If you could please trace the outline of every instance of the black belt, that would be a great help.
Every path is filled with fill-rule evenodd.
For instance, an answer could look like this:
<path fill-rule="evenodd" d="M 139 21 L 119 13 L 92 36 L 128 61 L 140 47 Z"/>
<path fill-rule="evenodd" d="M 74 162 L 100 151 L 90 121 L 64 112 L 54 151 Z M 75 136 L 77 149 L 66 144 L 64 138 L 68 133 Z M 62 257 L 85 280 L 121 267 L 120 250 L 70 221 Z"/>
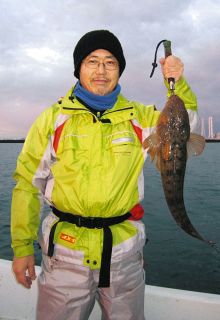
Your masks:
<path fill-rule="evenodd" d="M 84 227 L 92 229 L 94 228 L 103 229 L 104 233 L 103 240 L 103 249 L 102 253 L 100 273 L 99 280 L 99 287 L 110 287 L 110 269 L 112 250 L 112 244 L 113 242 L 111 229 L 108 227 L 122 222 L 128 219 L 132 214 L 129 212 L 121 216 L 105 218 L 97 217 L 83 217 L 78 215 L 74 215 L 70 213 L 62 212 L 52 206 L 53 213 L 60 219 L 52 226 L 49 237 L 48 256 L 51 257 L 53 256 L 54 248 L 54 236 L 57 224 L 60 222 L 65 221 L 76 225 L 79 227 Z"/>

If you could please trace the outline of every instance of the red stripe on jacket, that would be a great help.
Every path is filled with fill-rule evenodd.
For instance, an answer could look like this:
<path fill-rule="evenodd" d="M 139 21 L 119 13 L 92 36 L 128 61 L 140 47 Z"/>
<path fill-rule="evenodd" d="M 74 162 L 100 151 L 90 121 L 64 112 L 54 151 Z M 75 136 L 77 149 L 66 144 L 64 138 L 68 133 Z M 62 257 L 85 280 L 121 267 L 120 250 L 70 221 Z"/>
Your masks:
<path fill-rule="evenodd" d="M 55 131 L 53 145 L 53 149 L 54 147 L 55 152 L 57 152 L 57 150 L 60 138 L 65 122 L 64 123 L 57 127 L 57 129 Z"/>

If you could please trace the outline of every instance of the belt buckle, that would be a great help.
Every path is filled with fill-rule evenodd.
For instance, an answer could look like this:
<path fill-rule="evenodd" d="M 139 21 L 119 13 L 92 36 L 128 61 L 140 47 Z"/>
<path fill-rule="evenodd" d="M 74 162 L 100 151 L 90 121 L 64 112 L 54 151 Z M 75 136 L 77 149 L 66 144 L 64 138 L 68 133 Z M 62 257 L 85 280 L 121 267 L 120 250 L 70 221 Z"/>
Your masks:
<path fill-rule="evenodd" d="M 92 217 L 87 218 L 87 217 L 78 216 L 77 219 L 77 223 L 76 223 L 78 227 L 86 227 L 90 229 L 102 229 L 104 226 L 102 218 Z"/>
<path fill-rule="evenodd" d="M 82 217 L 80 216 L 76 217 L 78 218 L 77 225 L 78 227 L 82 227 Z"/>
<path fill-rule="evenodd" d="M 95 218 L 94 217 L 90 217 L 89 220 L 89 226 L 88 227 L 92 229 L 96 228 Z"/>
<path fill-rule="evenodd" d="M 94 228 L 99 229 L 103 228 L 103 226 L 102 219 L 95 217 L 90 217 L 89 220 L 89 228 L 96 229 Z"/>
<path fill-rule="evenodd" d="M 102 229 L 104 227 L 102 218 L 96 218 L 96 224 L 95 228 L 100 229 Z"/>

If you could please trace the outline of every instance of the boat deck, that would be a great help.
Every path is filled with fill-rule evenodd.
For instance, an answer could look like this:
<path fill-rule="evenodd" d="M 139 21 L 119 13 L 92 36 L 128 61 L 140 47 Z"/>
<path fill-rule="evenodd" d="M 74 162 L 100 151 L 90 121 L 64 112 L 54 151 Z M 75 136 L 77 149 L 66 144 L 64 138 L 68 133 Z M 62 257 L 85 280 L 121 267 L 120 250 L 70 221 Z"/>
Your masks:
<path fill-rule="evenodd" d="M 145 296 L 145 316 L 146 320 L 220 320 L 220 295 L 211 294 L 173 289 L 146 285 Z M 37 289 L 36 280 L 33 284 L 30 290 L 24 288 L 16 283 L 11 270 L 11 261 L 4 260 L 0 259 L 0 320 L 6 320 L 10 319 L 17 320 L 31 320 L 35 319 L 35 314 L 37 295 Z M 97 320 L 101 319 L 101 312 L 97 303 L 89 319 L 90 320 Z M 39 274 L 41 268 L 37 266 L 37 273 Z"/>

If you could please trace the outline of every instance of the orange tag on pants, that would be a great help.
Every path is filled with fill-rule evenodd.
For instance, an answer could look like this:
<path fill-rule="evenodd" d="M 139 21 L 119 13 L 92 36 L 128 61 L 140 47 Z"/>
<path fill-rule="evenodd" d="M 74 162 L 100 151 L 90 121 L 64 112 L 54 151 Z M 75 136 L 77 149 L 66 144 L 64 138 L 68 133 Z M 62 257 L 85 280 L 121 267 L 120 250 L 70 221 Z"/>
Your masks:
<path fill-rule="evenodd" d="M 72 243 L 72 244 L 76 242 L 76 238 L 66 234 L 62 233 L 60 235 L 60 239 L 61 239 L 68 242 Z"/>

